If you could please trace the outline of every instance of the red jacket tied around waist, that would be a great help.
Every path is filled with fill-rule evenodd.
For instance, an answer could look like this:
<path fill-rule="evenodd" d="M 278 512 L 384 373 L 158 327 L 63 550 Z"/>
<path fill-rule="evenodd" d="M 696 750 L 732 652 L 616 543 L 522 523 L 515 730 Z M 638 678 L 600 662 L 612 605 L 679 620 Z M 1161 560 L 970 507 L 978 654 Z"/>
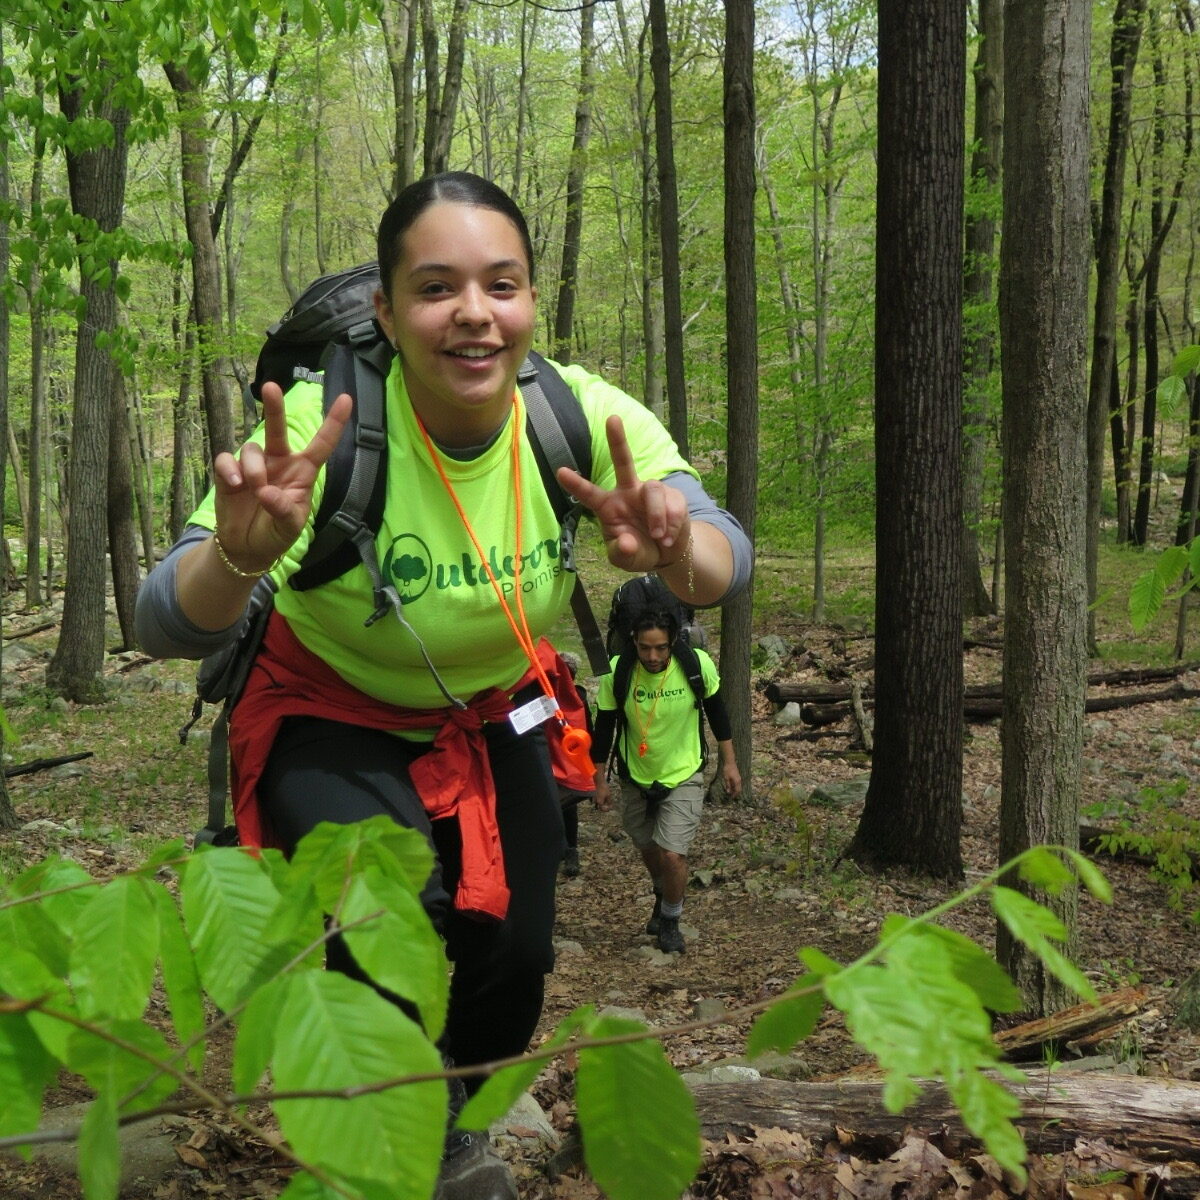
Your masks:
<path fill-rule="evenodd" d="M 499 920 L 506 915 L 509 899 L 496 816 L 496 797 L 483 729 L 485 723 L 503 721 L 514 706 L 510 697 L 535 680 L 533 667 L 507 689 L 487 688 L 472 697 L 465 708 L 411 709 L 377 700 L 349 684 L 327 664 L 302 645 L 282 616 L 274 611 L 242 696 L 230 718 L 230 741 L 234 814 L 242 846 L 276 845 L 259 812 L 255 790 L 282 721 L 287 716 L 312 716 L 380 730 L 432 729 L 438 731 L 428 751 L 415 759 L 410 768 L 411 779 L 431 819 L 458 817 L 462 843 L 462 872 L 453 904 L 463 912 Z M 544 637 L 537 645 L 538 659 L 556 693 L 562 713 L 573 728 L 584 729 L 584 712 L 568 669 L 552 646 Z M 588 792 L 593 784 L 567 756 L 557 720 L 545 724 L 554 776 L 563 787 Z"/>

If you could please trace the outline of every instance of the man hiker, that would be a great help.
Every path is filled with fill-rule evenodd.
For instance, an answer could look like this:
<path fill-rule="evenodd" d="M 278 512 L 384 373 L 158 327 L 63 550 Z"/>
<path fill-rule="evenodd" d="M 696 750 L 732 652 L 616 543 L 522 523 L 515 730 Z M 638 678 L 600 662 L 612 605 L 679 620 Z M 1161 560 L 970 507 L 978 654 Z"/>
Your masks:
<path fill-rule="evenodd" d="M 736 764 L 728 714 L 720 695 L 720 680 L 714 661 L 703 651 L 677 641 L 679 625 L 673 613 L 651 611 L 636 618 L 632 631 L 633 651 L 612 658 L 612 673 L 600 677 L 592 759 L 604 765 L 615 736 L 622 822 L 650 873 L 655 897 L 653 912 L 646 928 L 664 952 L 683 952 L 687 946 L 679 927 L 688 872 L 687 854 L 699 827 L 704 793 L 703 769 L 706 749 L 701 712 L 707 717 L 717 743 L 724 786 L 731 799 L 741 793 L 741 778 Z M 602 769 L 596 776 L 596 805 L 608 810 L 612 799 Z"/>

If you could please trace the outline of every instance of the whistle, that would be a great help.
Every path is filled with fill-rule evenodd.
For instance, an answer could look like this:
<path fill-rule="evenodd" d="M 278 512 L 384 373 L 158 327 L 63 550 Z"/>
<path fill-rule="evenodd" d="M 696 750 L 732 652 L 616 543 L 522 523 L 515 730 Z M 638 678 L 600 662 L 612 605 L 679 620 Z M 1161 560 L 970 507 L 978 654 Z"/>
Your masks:
<path fill-rule="evenodd" d="M 596 768 L 590 757 L 591 737 L 585 730 L 577 729 L 568 724 L 563 726 L 562 739 L 563 749 L 570 761 L 589 779 L 595 778 Z"/>

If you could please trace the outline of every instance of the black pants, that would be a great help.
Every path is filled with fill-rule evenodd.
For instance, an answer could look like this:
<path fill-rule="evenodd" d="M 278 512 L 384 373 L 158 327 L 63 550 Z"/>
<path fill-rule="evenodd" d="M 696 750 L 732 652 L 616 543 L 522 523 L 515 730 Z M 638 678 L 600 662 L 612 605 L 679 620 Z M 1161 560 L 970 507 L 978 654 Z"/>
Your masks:
<path fill-rule="evenodd" d="M 424 749 L 392 734 L 316 718 L 295 717 L 284 721 L 258 786 L 258 797 L 267 821 L 289 855 L 301 837 L 322 821 L 344 824 L 382 814 L 427 836 L 437 859 L 421 898 L 454 963 L 444 1049 L 458 1065 L 470 1065 L 525 1052 L 540 1016 L 544 995 L 544 977 L 552 968 L 556 873 L 565 847 L 560 807 L 542 729 L 517 737 L 506 723 L 484 727 L 497 796 L 497 818 L 510 899 L 508 914 L 502 922 L 465 918 L 451 904 L 461 868 L 461 842 L 456 818 L 430 821 L 410 778 L 409 765 Z M 329 945 L 328 966 L 365 979 L 342 943 Z"/>

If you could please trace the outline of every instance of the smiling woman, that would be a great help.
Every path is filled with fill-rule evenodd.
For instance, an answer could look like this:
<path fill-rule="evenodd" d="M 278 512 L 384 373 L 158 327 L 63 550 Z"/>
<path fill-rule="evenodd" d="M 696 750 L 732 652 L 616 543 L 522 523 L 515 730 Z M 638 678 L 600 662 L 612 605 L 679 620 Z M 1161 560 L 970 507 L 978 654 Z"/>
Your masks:
<path fill-rule="evenodd" d="M 381 814 L 426 836 L 436 856 L 421 898 L 455 964 L 441 1049 L 460 1066 L 482 1064 L 525 1051 L 542 1009 L 545 974 L 552 968 L 555 883 L 564 843 L 558 784 L 578 792 L 592 788 L 587 752 L 579 755 L 584 716 L 568 670 L 545 637 L 568 605 L 575 574 L 529 438 L 517 374 L 534 338 L 537 292 L 525 218 L 505 192 L 478 176 L 452 172 L 405 188 L 383 214 L 377 237 L 382 287 L 375 300 L 378 323 L 396 351 L 386 388 L 387 492 L 375 550 L 403 600 L 402 619 L 362 623 L 373 585 L 361 567 L 306 591 L 286 586 L 311 541 L 325 464 L 348 420 L 351 402 L 344 394 L 324 413 L 320 385 L 262 386 L 264 422 L 238 454 L 217 456 L 214 487 L 165 561 L 148 578 L 138 599 L 138 640 L 154 656 L 203 657 L 235 639 L 254 584 L 268 573 L 277 589 L 267 631 L 230 724 L 235 813 L 242 844 L 279 846 L 290 856 L 302 836 L 324 821 L 346 824 Z M 749 577 L 751 550 L 737 523 L 711 501 L 659 422 L 640 403 L 577 366 L 559 368 L 591 431 L 592 467 L 589 479 L 563 467 L 558 481 L 596 516 L 611 564 L 634 573 L 655 570 L 689 605 L 713 605 L 739 592 Z M 449 1134 L 437 1200 L 497 1200 L 515 1196 L 514 1184 L 484 1138 Z M 328 944 L 329 965 L 372 984 L 336 935 Z M 405 1006 L 401 985 L 389 972 L 383 995 Z"/>

